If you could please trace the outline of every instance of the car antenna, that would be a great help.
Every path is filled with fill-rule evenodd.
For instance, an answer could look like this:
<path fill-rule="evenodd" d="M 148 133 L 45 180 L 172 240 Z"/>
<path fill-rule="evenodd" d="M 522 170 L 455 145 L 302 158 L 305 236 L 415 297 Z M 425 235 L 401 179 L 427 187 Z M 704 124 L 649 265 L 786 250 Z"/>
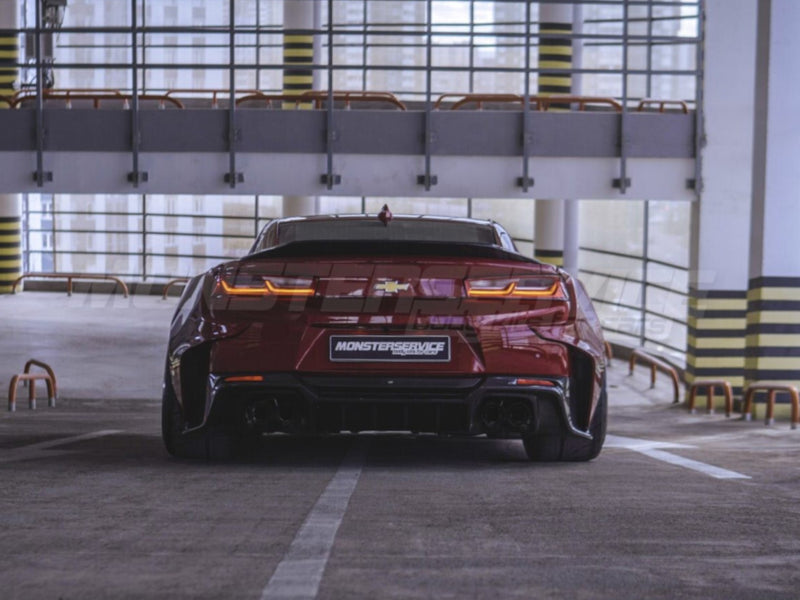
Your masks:
<path fill-rule="evenodd" d="M 381 211 L 378 215 L 378 219 L 385 225 L 383 226 L 388 226 L 389 222 L 393 219 L 393 215 L 388 206 L 388 204 L 384 204 Z"/>

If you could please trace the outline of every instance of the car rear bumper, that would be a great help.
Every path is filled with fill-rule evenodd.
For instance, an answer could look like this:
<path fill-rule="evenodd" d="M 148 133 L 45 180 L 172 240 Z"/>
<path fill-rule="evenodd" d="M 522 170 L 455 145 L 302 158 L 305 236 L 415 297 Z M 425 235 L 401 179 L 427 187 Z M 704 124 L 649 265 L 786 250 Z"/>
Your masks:
<path fill-rule="evenodd" d="M 377 431 L 396 431 L 453 435 L 488 435 L 501 438 L 516 438 L 526 435 L 569 435 L 590 438 L 588 433 L 576 427 L 570 408 L 567 379 L 532 375 L 510 376 L 416 377 L 301 375 L 290 373 L 259 374 L 260 381 L 230 381 L 231 376 L 211 375 L 206 414 L 202 427 L 219 426 L 250 430 L 256 432 L 327 433 Z"/>

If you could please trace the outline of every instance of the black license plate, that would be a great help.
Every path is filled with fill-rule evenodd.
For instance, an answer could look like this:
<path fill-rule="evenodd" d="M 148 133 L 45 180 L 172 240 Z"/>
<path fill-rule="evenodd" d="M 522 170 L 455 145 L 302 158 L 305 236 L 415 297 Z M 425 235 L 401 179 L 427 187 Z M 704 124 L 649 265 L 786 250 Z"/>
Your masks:
<path fill-rule="evenodd" d="M 372 335 L 332 335 L 330 339 L 330 360 L 336 362 L 449 362 L 451 357 L 450 346 L 450 338 L 446 336 L 394 336 Z"/>

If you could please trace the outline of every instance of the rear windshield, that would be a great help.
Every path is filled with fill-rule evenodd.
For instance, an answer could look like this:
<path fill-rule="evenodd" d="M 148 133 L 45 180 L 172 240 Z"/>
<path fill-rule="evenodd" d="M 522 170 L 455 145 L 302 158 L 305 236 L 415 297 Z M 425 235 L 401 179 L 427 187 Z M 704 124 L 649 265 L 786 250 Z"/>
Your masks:
<path fill-rule="evenodd" d="M 378 220 L 356 220 L 339 219 L 335 220 L 312 220 L 280 223 L 277 243 L 281 245 L 287 243 L 301 241 L 408 241 L 458 243 L 489 245 L 497 245 L 493 228 L 488 225 L 455 221 L 417 220 L 393 220 L 386 226 Z"/>

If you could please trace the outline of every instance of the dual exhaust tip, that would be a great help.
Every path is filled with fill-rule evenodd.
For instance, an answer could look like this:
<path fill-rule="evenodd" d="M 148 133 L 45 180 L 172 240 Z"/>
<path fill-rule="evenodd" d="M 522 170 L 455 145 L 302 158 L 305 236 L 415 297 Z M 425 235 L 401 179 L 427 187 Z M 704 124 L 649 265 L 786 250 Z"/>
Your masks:
<path fill-rule="evenodd" d="M 247 405 L 244 413 L 245 421 L 250 428 L 264 433 L 269 432 L 302 433 L 308 428 L 308 417 L 305 411 L 292 399 L 269 397 L 263 400 L 252 402 Z"/>
<path fill-rule="evenodd" d="M 479 418 L 484 428 L 487 433 L 503 433 L 507 432 L 520 433 L 528 433 L 535 430 L 535 416 L 531 402 L 527 399 L 488 399 L 482 405 L 479 411 Z"/>

